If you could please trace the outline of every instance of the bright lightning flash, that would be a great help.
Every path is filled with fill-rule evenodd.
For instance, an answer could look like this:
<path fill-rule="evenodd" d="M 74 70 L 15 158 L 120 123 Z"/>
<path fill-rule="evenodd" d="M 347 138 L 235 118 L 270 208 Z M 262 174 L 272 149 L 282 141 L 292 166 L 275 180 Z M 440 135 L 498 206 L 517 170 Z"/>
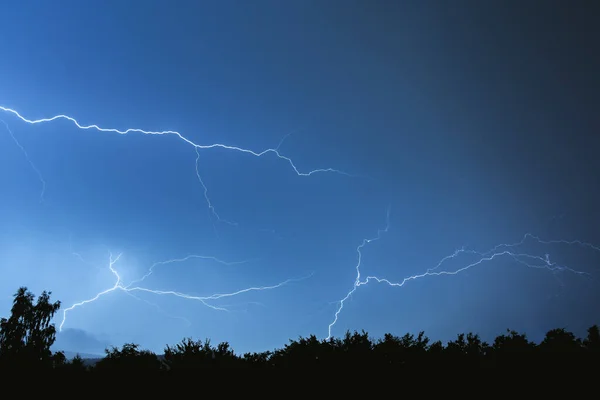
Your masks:
<path fill-rule="evenodd" d="M 156 295 L 163 295 L 172 296 L 184 299 L 197 301 L 214 310 L 223 311 L 230 311 L 223 306 L 217 306 L 209 302 L 212 301 L 240 295 L 248 292 L 269 290 L 279 288 L 294 281 L 298 281 L 310 278 L 312 274 L 304 277 L 288 279 L 279 283 L 268 286 L 259 286 L 246 288 L 232 292 L 214 294 L 207 296 L 195 296 L 176 291 L 168 290 L 155 290 L 140 286 L 132 286 L 137 283 L 140 283 L 151 275 L 156 266 L 163 265 L 186 261 L 194 258 L 203 259 L 209 259 L 221 264 L 230 266 L 247 262 L 248 261 L 232 262 L 226 262 L 214 257 L 206 256 L 192 255 L 179 259 L 174 259 L 156 263 L 151 266 L 148 272 L 141 278 L 127 285 L 123 284 L 120 276 L 114 266 L 122 255 L 122 252 L 115 257 L 110 253 L 108 268 L 116 279 L 115 284 L 110 288 L 98 293 L 92 298 L 76 303 L 69 307 L 63 310 L 63 317 L 58 329 L 61 332 L 66 320 L 67 313 L 77 308 L 96 301 L 101 297 L 109 293 L 119 290 L 125 292 L 138 300 L 142 300 L 133 294 L 133 292 L 139 292 L 148 293 Z M 160 310 L 157 304 L 145 302 L 149 304 Z"/>
<path fill-rule="evenodd" d="M 203 193 L 211 213 L 221 222 L 236 226 L 236 223 L 222 219 L 217 212 L 208 195 L 208 189 L 204 183 L 199 171 L 200 150 L 217 149 L 217 148 L 244 153 L 257 157 L 261 157 L 270 153 L 287 162 L 298 176 L 309 176 L 322 172 L 331 172 L 352 177 L 354 175 L 332 168 L 324 168 L 303 172 L 298 169 L 292 159 L 281 154 L 280 147 L 289 134 L 282 139 L 276 148 L 269 148 L 259 152 L 244 148 L 218 143 L 204 145 L 196 143 L 176 131 L 150 131 L 137 128 L 131 128 L 123 130 L 112 128 L 104 128 L 97 125 L 83 125 L 74 118 L 63 114 L 41 119 L 30 119 L 23 116 L 16 110 L 0 106 L 0 110 L 15 116 L 23 122 L 33 125 L 51 122 L 62 119 L 69 121 L 82 130 L 94 130 L 107 133 L 115 133 L 123 135 L 134 133 L 138 133 L 146 135 L 171 135 L 176 137 L 194 148 L 196 155 L 195 165 L 197 178 L 203 189 Z M 208 302 L 249 292 L 275 289 L 294 281 L 302 280 L 308 277 L 287 280 L 270 286 L 261 286 L 242 289 L 235 292 L 215 294 L 208 296 L 194 296 L 175 291 L 154 290 L 139 286 L 133 286 L 134 283 L 140 283 L 151 275 L 155 266 L 166 264 L 185 261 L 191 258 L 211 259 L 222 264 L 231 265 L 237 263 L 227 263 L 213 257 L 192 255 L 181 259 L 177 259 L 156 263 L 151 267 L 146 275 L 126 286 L 122 284 L 121 279 L 113 265 L 120 259 L 121 254 L 114 258 L 111 253 L 109 261 L 109 269 L 117 279 L 114 286 L 97 294 L 92 298 L 74 304 L 63 310 L 63 318 L 59 327 L 59 332 L 64 325 L 67 313 L 86 304 L 94 302 L 104 295 L 117 290 L 123 291 L 139 300 L 132 292 L 144 292 L 159 295 L 169 295 L 191 300 L 195 300 L 215 310 L 228 311 L 226 308 L 213 305 Z M 12 138 L 22 151 L 33 168 L 37 173 L 45 188 L 45 182 L 37 169 L 28 157 L 27 153 L 14 136 L 7 125 L 8 130 Z M 79 253 L 74 253 L 80 258 Z"/>
<path fill-rule="evenodd" d="M 220 218 L 215 209 L 208 196 L 208 190 L 201 177 L 199 171 L 198 164 L 200 156 L 199 151 L 219 148 L 227 150 L 240 152 L 254 156 L 259 157 L 272 153 L 278 158 L 287 162 L 298 176 L 310 176 L 317 173 L 330 172 L 352 177 L 355 176 L 334 168 L 321 168 L 303 172 L 299 170 L 291 158 L 282 155 L 279 149 L 283 141 L 289 134 L 282 139 L 277 147 L 273 148 L 269 148 L 261 151 L 256 151 L 244 148 L 218 143 L 203 145 L 194 142 L 179 132 L 171 130 L 163 131 L 151 131 L 138 128 L 130 128 L 123 130 L 112 128 L 104 128 L 95 124 L 89 125 L 83 125 L 74 118 L 63 114 L 54 116 L 49 118 L 33 119 L 29 119 L 23 116 L 16 110 L 2 106 L 0 106 L 0 110 L 12 114 L 22 121 L 32 125 L 47 123 L 62 119 L 72 122 L 78 129 L 87 130 L 94 130 L 107 133 L 115 133 L 123 135 L 134 133 L 140 133 L 146 135 L 173 135 L 195 149 L 197 155 L 196 162 L 196 172 L 197 178 L 204 191 L 204 196 L 211 212 L 219 221 L 231 225 L 237 225 L 236 223 L 224 220 Z"/>
<path fill-rule="evenodd" d="M 345 303 L 359 287 L 374 282 L 387 284 L 396 287 L 403 287 L 407 282 L 421 278 L 448 275 L 455 275 L 499 257 L 508 257 L 529 268 L 544 269 L 555 272 L 567 271 L 576 274 L 588 274 L 552 262 L 548 253 L 543 256 L 513 251 L 529 238 L 540 244 L 555 244 L 578 245 L 600 252 L 599 247 L 581 241 L 551 240 L 543 240 L 531 234 L 526 234 L 521 241 L 511 244 L 500 244 L 484 253 L 462 248 L 443 258 L 435 267 L 428 269 L 424 273 L 407 277 L 398 282 L 375 276 L 367 276 L 361 279 L 362 251 L 367 244 L 379 240 L 389 229 L 389 208 L 386 227 L 379 230 L 376 237 L 364 240 L 356 249 L 358 256 L 356 267 L 356 277 L 351 290 L 340 300 L 332 322 L 328 326 L 328 340 L 331 336 L 333 328 L 337 322 Z M 176 131 L 151 131 L 135 128 L 121 130 L 114 128 L 103 128 L 97 125 L 82 125 L 74 118 L 63 114 L 35 120 L 26 118 L 14 109 L 0 106 L 0 110 L 12 114 L 22 121 L 32 125 L 46 123 L 61 119 L 71 121 L 78 129 L 120 134 L 139 133 L 146 135 L 172 135 L 193 147 L 196 153 L 195 166 L 197 179 L 203 189 L 204 196 L 210 211 L 219 221 L 237 227 L 237 223 L 222 219 L 217 212 L 208 195 L 208 189 L 204 183 L 199 171 L 200 150 L 216 149 L 217 148 L 244 153 L 257 157 L 261 157 L 270 153 L 287 162 L 298 176 L 309 176 L 322 172 L 331 172 L 348 176 L 355 176 L 333 168 L 324 168 L 303 172 L 298 169 L 292 159 L 281 154 L 279 148 L 288 135 L 284 137 L 277 147 L 259 151 L 218 143 L 204 145 L 196 143 Z M 213 257 L 209 257 L 192 255 L 184 258 L 155 263 L 143 277 L 125 286 L 114 266 L 120 258 L 121 254 L 114 258 L 111 253 L 108 266 L 116 279 L 115 285 L 91 298 L 74 304 L 63 310 L 63 318 L 58 330 L 62 330 L 68 312 L 92 302 L 113 291 L 120 290 L 141 301 L 133 292 L 144 292 L 156 295 L 168 295 L 197 301 L 215 310 L 228 311 L 225 307 L 211 304 L 210 301 L 235 296 L 252 291 L 260 291 L 278 288 L 290 282 L 309 278 L 290 279 L 270 286 L 251 287 L 228 293 L 223 293 L 206 296 L 194 296 L 175 291 L 157 290 L 132 285 L 140 283 L 150 276 L 156 266 L 185 261 L 191 258 L 209 259 L 227 265 L 238 263 L 227 263 Z M 463 253 L 478 256 L 477 260 L 455 270 L 439 270 L 446 261 L 456 258 Z M 30 160 L 25 150 L 16 139 L 8 127 L 6 126 L 12 138 L 24 154 L 43 184 L 42 199 L 46 184 L 40 173 Z"/>
<path fill-rule="evenodd" d="M 500 244 L 485 253 L 463 248 L 457 250 L 453 253 L 441 259 L 437 265 L 420 274 L 409 276 L 397 282 L 390 281 L 389 279 L 375 276 L 367 276 L 361 280 L 362 251 L 366 245 L 381 238 L 383 233 L 388 232 L 390 226 L 388 209 L 386 229 L 380 229 L 376 237 L 369 239 L 364 239 L 356 249 L 358 256 L 356 267 L 356 278 L 351 290 L 339 301 L 333 320 L 328 326 L 328 334 L 327 339 L 331 338 L 333 328 L 337 322 L 346 302 L 360 286 L 366 285 L 372 282 L 383 283 L 393 287 L 403 287 L 407 282 L 427 277 L 433 277 L 445 275 L 457 275 L 469 269 L 501 257 L 508 257 L 529 268 L 544 269 L 554 272 L 568 272 L 580 275 L 589 275 L 589 273 L 575 270 L 566 266 L 563 266 L 551 261 L 549 253 L 543 256 L 519 252 L 511 250 L 524 244 L 528 238 L 540 244 L 553 244 L 576 245 L 600 252 L 600 247 L 577 240 L 570 241 L 564 240 L 543 240 L 529 233 L 525 234 L 520 242 L 509 244 Z M 469 254 L 477 256 L 477 260 L 455 270 L 439 270 L 446 261 L 456 258 L 462 254 Z"/>

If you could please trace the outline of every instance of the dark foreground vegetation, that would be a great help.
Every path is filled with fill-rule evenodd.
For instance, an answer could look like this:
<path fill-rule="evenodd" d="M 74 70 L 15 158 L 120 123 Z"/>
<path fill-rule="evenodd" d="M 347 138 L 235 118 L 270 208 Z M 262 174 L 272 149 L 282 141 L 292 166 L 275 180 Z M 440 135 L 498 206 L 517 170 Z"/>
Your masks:
<path fill-rule="evenodd" d="M 349 332 L 341 339 L 320 340 L 313 336 L 292 340 L 282 348 L 267 352 L 236 355 L 227 342 L 214 346 L 208 341 L 196 341 L 185 338 L 181 343 L 166 347 L 162 356 L 146 350 L 142 350 L 135 344 L 126 344 L 119 348 L 106 349 L 106 356 L 91 366 L 79 357 L 68 361 L 63 353 L 49 350 L 55 341 L 56 331 L 51 320 L 60 307 L 60 302 L 50 302 L 50 293 L 44 292 L 37 299 L 25 288 L 20 288 L 15 295 L 10 317 L 0 319 L 0 368 L 54 369 L 66 372 L 86 372 L 133 370 L 175 371 L 193 368 L 212 367 L 358 367 L 409 367 L 432 366 L 459 367 L 562 367 L 582 363 L 592 365 L 600 361 L 600 329 L 595 325 L 588 329 L 587 337 L 581 339 L 564 329 L 554 329 L 548 332 L 542 342 L 538 344 L 529 341 L 526 335 L 511 331 L 497 337 L 489 344 L 481 340 L 477 334 L 459 334 L 456 339 L 444 345 L 439 341 L 432 342 L 421 331 L 418 335 L 407 334 L 401 337 L 387 334 L 380 340 L 371 340 L 366 332 Z"/>

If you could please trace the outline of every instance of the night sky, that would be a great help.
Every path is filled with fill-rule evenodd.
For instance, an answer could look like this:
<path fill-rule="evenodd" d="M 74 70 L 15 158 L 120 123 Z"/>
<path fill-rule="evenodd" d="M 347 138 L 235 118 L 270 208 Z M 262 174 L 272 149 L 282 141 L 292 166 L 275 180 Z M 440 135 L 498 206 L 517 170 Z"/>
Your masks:
<path fill-rule="evenodd" d="M 538 341 L 550 328 L 565 327 L 579 335 L 600 319 L 600 184 L 600 48 L 599 7 L 594 1 L 174 1 L 38 1 L 0 3 L 0 152 L 0 316 L 8 314 L 14 292 L 22 285 L 38 294 L 47 289 L 63 306 L 55 318 L 58 349 L 101 355 L 106 346 L 134 342 L 155 352 L 186 337 L 229 342 L 237 352 L 269 350 L 283 345 L 291 338 L 313 334 L 325 339 L 343 300 L 352 289 L 330 330 L 333 337 L 362 328 L 375 337 L 423 330 L 433 339 L 450 340 L 459 332 L 477 331 L 487 341 L 511 327 Z M 29 124 L 10 110 L 31 121 L 66 114 L 82 124 L 120 130 L 175 131 L 199 146 L 218 144 L 254 151 L 275 150 L 260 156 L 224 147 L 197 148 L 174 134 L 115 133 L 81 128 L 65 119 Z M 396 288 L 367 276 L 397 281 L 426 272 L 454 272 L 479 260 L 487 251 L 490 259 L 458 273 L 423 276 Z M 108 290 L 95 300 L 69 310 L 63 323 L 63 310 Z M 205 298 L 252 288 L 236 296 Z M 360 286 L 355 285 L 360 244 Z M 464 249 L 432 271 L 442 259 Z M 310 170 L 334 169 L 305 176 Z"/>

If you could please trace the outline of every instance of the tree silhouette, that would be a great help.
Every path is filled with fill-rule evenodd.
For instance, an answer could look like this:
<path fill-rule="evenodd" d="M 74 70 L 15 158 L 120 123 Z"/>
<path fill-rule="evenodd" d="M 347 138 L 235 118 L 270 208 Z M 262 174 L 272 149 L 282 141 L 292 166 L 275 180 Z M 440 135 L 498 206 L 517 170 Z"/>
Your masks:
<path fill-rule="evenodd" d="M 174 346 L 167 345 L 164 352 L 165 362 L 174 370 L 216 366 L 224 367 L 242 365 L 227 342 L 218 343 L 217 347 L 212 347 L 209 339 L 205 339 L 204 343 L 199 340 L 195 341 L 189 337 Z"/>
<path fill-rule="evenodd" d="M 582 345 L 581 340 L 575 337 L 575 335 L 563 328 L 556 328 L 558 329 L 553 329 L 547 332 L 544 339 L 540 344 L 540 350 L 551 353 L 563 353 L 576 352 L 581 349 Z"/>
<path fill-rule="evenodd" d="M 125 371 L 134 370 L 161 370 L 163 365 L 156 355 L 152 352 L 147 350 L 139 350 L 139 345 L 132 343 L 125 343 L 121 349 L 114 347 L 105 350 L 106 356 L 97 363 L 95 368 L 98 370 L 121 370 Z"/>
<path fill-rule="evenodd" d="M 415 339 L 413 334 L 407 333 L 402 337 L 398 337 L 388 333 L 374 345 L 374 353 L 378 363 L 390 366 L 412 366 L 424 362 L 426 357 L 430 340 L 422 330 Z"/>
<path fill-rule="evenodd" d="M 468 333 L 465 337 L 465 333 L 458 334 L 456 340 L 448 342 L 445 351 L 449 355 L 448 360 L 454 363 L 471 365 L 476 366 L 483 366 L 489 353 L 490 348 L 488 344 L 480 339 L 479 334 Z"/>
<path fill-rule="evenodd" d="M 492 362 L 496 365 L 501 366 L 508 365 L 512 365 L 517 363 L 529 365 L 532 361 L 536 347 L 535 343 L 528 340 L 526 334 L 521 334 L 513 330 L 507 330 L 507 333 L 496 337 L 492 346 Z"/>
<path fill-rule="evenodd" d="M 271 356 L 272 358 L 273 353 L 269 351 L 263 352 L 249 352 L 244 354 L 241 361 L 244 367 L 261 367 L 263 368 L 272 366 Z"/>
<path fill-rule="evenodd" d="M 74 372 L 76 371 L 81 372 L 88 371 L 83 358 L 78 353 L 73 359 L 66 363 L 63 367 L 65 369 Z"/>
<path fill-rule="evenodd" d="M 323 362 L 321 348 L 322 344 L 314 334 L 306 338 L 301 337 L 297 340 L 290 340 L 282 349 L 278 349 L 272 354 L 271 361 L 274 366 L 283 367 L 292 365 L 313 366 L 321 364 Z"/>
<path fill-rule="evenodd" d="M 584 347 L 588 350 L 595 353 L 600 353 L 600 329 L 598 325 L 594 325 L 587 330 L 588 334 L 586 338 L 583 343 Z"/>
<path fill-rule="evenodd" d="M 127 343 L 120 348 L 112 347 L 105 350 L 105 357 L 99 360 L 83 360 L 79 355 L 69 362 L 62 351 L 52 354 L 50 348 L 54 342 L 56 332 L 54 326 L 50 323 L 61 303 L 50 303 L 50 293 L 44 292 L 37 299 L 23 287 L 16 292 L 11 311 L 11 317 L 0 319 L 0 367 L 52 368 L 63 373 L 102 373 L 106 371 L 128 372 L 137 371 L 149 372 L 153 371 L 170 373 L 198 368 L 237 367 L 285 368 L 289 367 L 312 368 L 316 367 L 332 370 L 348 367 L 358 370 L 366 368 L 392 368 L 434 366 L 458 368 L 473 367 L 528 368 L 533 371 L 550 366 L 555 369 L 571 365 L 596 365 L 600 360 L 600 328 L 597 324 L 589 328 L 584 339 L 577 338 L 574 334 L 563 328 L 549 330 L 539 344 L 529 341 L 526 335 L 510 330 L 494 339 L 490 347 L 477 333 L 459 334 L 445 345 L 440 341 L 431 342 L 422 330 L 416 335 L 407 332 L 403 337 L 387 333 L 381 339 L 373 341 L 366 332 L 348 331 L 340 338 L 319 339 L 314 335 L 291 340 L 281 348 L 258 353 L 246 353 L 241 357 L 235 354 L 228 342 L 222 342 L 214 347 L 208 338 L 203 341 L 187 338 L 172 346 L 167 345 L 160 356 L 148 350 L 141 350 L 137 344 Z"/>
<path fill-rule="evenodd" d="M 55 343 L 56 330 L 54 324 L 50 323 L 54 315 L 60 309 L 60 301 L 50 303 L 51 292 L 43 291 L 35 303 L 35 296 L 24 287 L 20 287 L 15 294 L 9 319 L 4 318 L 0 319 L 0 362 L 8 363 L 12 366 L 24 366 L 28 367 L 41 366 L 51 366 L 56 360 L 60 363 L 64 362 L 64 354 L 53 359 L 50 348 Z"/>

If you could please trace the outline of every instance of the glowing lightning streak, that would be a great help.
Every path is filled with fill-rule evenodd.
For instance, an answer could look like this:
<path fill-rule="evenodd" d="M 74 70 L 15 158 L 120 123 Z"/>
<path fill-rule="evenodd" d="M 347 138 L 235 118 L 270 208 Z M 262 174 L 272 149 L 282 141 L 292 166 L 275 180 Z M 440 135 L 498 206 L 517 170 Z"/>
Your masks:
<path fill-rule="evenodd" d="M 174 135 L 188 144 L 194 147 L 199 157 L 198 149 L 211 149 L 218 148 L 240 152 L 252 155 L 256 157 L 261 157 L 272 152 L 277 157 L 288 162 L 298 176 L 310 176 L 317 173 L 324 172 L 332 172 L 352 177 L 355 176 L 333 168 L 324 168 L 316 169 L 306 172 L 302 172 L 297 168 L 292 159 L 281 154 L 279 150 L 281 143 L 275 148 L 269 148 L 259 152 L 244 148 L 217 143 L 206 145 L 197 144 L 176 131 L 169 130 L 165 131 L 150 131 L 137 128 L 129 128 L 125 130 L 121 130 L 114 128 L 103 128 L 95 124 L 89 125 L 81 125 L 75 118 L 62 114 L 51 117 L 34 120 L 29 119 L 23 116 L 16 110 L 2 106 L 0 106 L 0 110 L 13 114 L 22 121 L 31 125 L 46 123 L 61 119 L 67 120 L 71 122 L 78 128 L 84 130 L 96 130 L 102 132 L 110 132 L 125 135 L 129 133 L 141 133 L 147 135 Z M 211 211 L 220 221 L 235 224 L 222 220 L 218 215 L 207 196 L 207 189 L 202 180 L 198 171 L 197 165 L 198 157 L 196 160 L 196 172 L 199 180 L 204 189 L 204 195 Z"/>
<path fill-rule="evenodd" d="M 139 291 L 162 295 L 170 295 L 191 300 L 196 300 L 201 302 L 208 307 L 216 310 L 229 311 L 228 309 L 211 305 L 205 302 L 207 300 L 215 300 L 227 297 L 231 297 L 253 291 L 260 291 L 274 289 L 281 287 L 291 282 L 307 279 L 313 275 L 310 275 L 302 278 L 292 279 L 288 279 L 279 283 L 270 286 L 252 287 L 243 289 L 229 293 L 221 293 L 208 296 L 194 296 L 175 291 L 154 290 L 141 287 L 127 287 L 127 288 L 120 286 L 119 288 L 126 291 Z"/>
<path fill-rule="evenodd" d="M 217 212 L 210 199 L 208 195 L 208 189 L 200 175 L 199 168 L 199 164 L 200 154 L 198 149 L 196 146 L 195 150 L 196 154 L 195 167 L 196 175 L 199 182 L 203 189 L 203 194 L 204 196 L 210 211 L 217 219 L 220 222 L 222 222 L 232 226 L 238 226 L 237 223 L 222 219 Z"/>
<path fill-rule="evenodd" d="M 37 175 L 42 185 L 42 189 L 40 195 L 40 203 L 44 202 L 44 196 L 46 187 L 46 183 L 41 173 L 37 168 L 30 158 L 27 152 L 14 135 L 12 131 L 8 125 L 5 121 L 0 119 L 0 120 L 5 126 L 15 144 L 17 145 L 24 155 L 27 161 L 31 167 Z"/>
<path fill-rule="evenodd" d="M 69 235 L 69 247 L 71 254 L 81 262 L 84 264 L 97 269 L 100 269 L 100 267 L 94 264 L 92 264 L 85 260 L 81 254 L 75 251 L 74 251 L 72 243 L 72 237 L 73 236 Z"/>
<path fill-rule="evenodd" d="M 121 278 L 117 272 L 112 266 L 118 261 L 121 256 L 121 253 L 113 260 L 112 254 L 110 254 L 109 264 L 109 268 L 111 272 L 115 275 L 117 279 L 115 285 L 111 288 L 106 290 L 99 293 L 95 296 L 93 298 L 76 303 L 69 307 L 63 310 L 63 318 L 59 327 L 59 331 L 61 331 L 66 319 L 66 313 L 76 308 L 95 301 L 97 300 L 102 296 L 115 290 L 119 287 Z"/>
<path fill-rule="evenodd" d="M 120 259 L 121 253 L 114 261 L 111 253 L 109 263 L 109 269 L 116 278 L 116 282 L 112 287 L 97 294 L 90 299 L 79 302 L 63 310 L 63 318 L 59 326 L 59 331 L 62 331 L 66 318 L 67 313 L 78 307 L 91 303 L 97 300 L 101 297 L 113 291 L 120 290 L 130 295 L 139 300 L 142 300 L 131 294 L 135 291 L 149 293 L 156 295 L 169 295 L 189 300 L 199 301 L 204 305 L 214 310 L 223 311 L 230 311 L 226 308 L 213 305 L 207 301 L 237 296 L 248 292 L 269 290 L 279 288 L 294 281 L 300 281 L 310 278 L 313 274 L 301 278 L 289 279 L 270 286 L 265 286 L 251 287 L 228 293 L 220 293 L 207 296 L 195 296 L 175 291 L 156 290 L 138 286 L 131 287 L 133 283 L 127 286 L 122 285 L 120 276 L 113 266 Z M 242 262 L 227 263 L 214 257 L 198 256 L 193 255 L 181 259 L 177 259 L 156 263 L 151 268 L 158 265 L 184 261 L 194 257 L 198 258 L 211 259 L 228 265 L 244 263 Z M 140 282 L 150 275 L 151 271 L 142 278 L 134 282 Z M 153 303 L 147 303 L 155 306 Z"/>
<path fill-rule="evenodd" d="M 344 306 L 345 301 L 355 292 L 360 285 L 360 279 L 361 275 L 360 268 L 362 260 L 362 249 L 369 243 L 376 241 L 380 239 L 382 234 L 387 232 L 389 228 L 389 216 L 390 208 L 388 208 L 387 219 L 387 223 L 385 228 L 378 230 L 378 234 L 375 238 L 367 239 L 363 239 L 362 243 L 356 248 L 358 255 L 358 259 L 357 263 L 355 267 L 356 271 L 356 278 L 352 288 L 346 295 L 346 296 L 339 301 L 339 305 L 336 311 L 334 316 L 334 320 L 330 324 L 328 330 L 328 335 L 327 339 L 331 338 L 331 331 L 332 327 L 336 324 L 339 316 Z"/>
<path fill-rule="evenodd" d="M 141 278 L 134 281 L 130 283 L 127 287 L 129 287 L 136 283 L 141 282 L 150 276 L 153 272 L 155 267 L 174 263 L 183 262 L 187 261 L 191 259 L 196 259 L 211 260 L 223 265 L 230 266 L 243 264 L 248 262 L 248 260 L 232 262 L 228 262 L 224 261 L 212 256 L 194 255 L 189 255 L 185 257 L 178 259 L 173 259 L 154 263 L 149 269 L 147 273 Z"/>
<path fill-rule="evenodd" d="M 92 129 L 102 132 L 110 132 L 124 135 L 130 133 L 140 133 L 148 135 L 174 135 L 185 142 L 199 149 L 205 149 L 220 148 L 250 154 L 254 156 L 259 157 L 269 153 L 273 153 L 279 158 L 287 161 L 294 170 L 298 176 L 309 176 L 321 172 L 332 172 L 348 176 L 354 176 L 345 172 L 331 168 L 327 168 L 315 169 L 308 172 L 300 172 L 292 160 L 288 157 L 282 155 L 277 148 L 271 148 L 258 152 L 243 148 L 218 143 L 207 145 L 200 145 L 195 143 L 178 132 L 170 130 L 164 131 L 149 131 L 137 128 L 129 128 L 125 130 L 121 130 L 114 128 L 103 128 L 96 125 L 81 125 L 75 118 L 65 115 L 57 115 L 50 118 L 44 118 L 35 120 L 31 120 L 24 117 L 17 111 L 0 105 L 0 110 L 13 114 L 21 120 L 29 124 L 39 124 L 54 121 L 60 119 L 64 119 L 69 121 L 76 125 L 79 129 L 87 130 Z"/>
<path fill-rule="evenodd" d="M 523 241 L 528 237 L 533 239 L 538 242 L 542 244 L 556 244 L 577 245 L 588 248 L 600 252 L 600 247 L 584 242 L 577 240 L 568 241 L 566 240 L 543 240 L 536 236 L 529 233 L 527 233 L 524 237 Z"/>
<path fill-rule="evenodd" d="M 150 131 L 137 128 L 129 128 L 125 130 L 121 130 L 114 128 L 103 128 L 97 125 L 82 125 L 75 118 L 62 114 L 51 117 L 34 120 L 26 118 L 14 109 L 0 106 L 0 110 L 11 113 L 23 122 L 33 125 L 52 122 L 61 119 L 72 122 L 78 128 L 84 130 L 96 130 L 100 132 L 109 132 L 124 135 L 131 133 L 139 133 L 147 135 L 173 135 L 195 148 L 196 154 L 196 175 L 204 190 L 204 196 L 212 213 L 218 220 L 233 225 L 237 224 L 221 219 L 217 213 L 208 196 L 208 190 L 200 175 L 198 166 L 199 156 L 199 150 L 219 148 L 249 154 L 259 158 L 271 152 L 280 159 L 287 161 L 298 176 L 309 176 L 322 172 L 332 172 L 352 177 L 355 176 L 334 168 L 324 168 L 316 169 L 306 172 L 302 172 L 297 168 L 292 159 L 281 154 L 279 149 L 283 142 L 289 134 L 282 139 L 276 148 L 271 148 L 258 152 L 249 149 L 218 143 L 203 145 L 197 144 L 176 131 L 169 130 L 165 131 Z M 214 306 L 205 301 L 234 296 L 251 291 L 257 291 L 275 289 L 295 280 L 307 279 L 308 277 L 297 279 L 290 279 L 272 286 L 256 287 L 247 288 L 233 293 L 217 294 L 205 297 L 192 296 L 173 291 L 159 291 L 140 287 L 122 286 L 120 277 L 113 266 L 120 256 L 114 260 L 110 257 L 109 269 L 117 277 L 117 281 L 113 287 L 101 292 L 91 299 L 76 303 L 63 311 L 63 319 L 59 327 L 61 331 L 65 321 L 67 312 L 85 304 L 95 301 L 102 296 L 118 289 L 126 292 L 137 291 L 142 291 L 160 295 L 170 295 L 199 301 L 210 308 L 227 311 L 225 308 Z M 150 272 L 142 278 L 138 282 L 144 279 L 152 273 L 152 267 Z"/>
<path fill-rule="evenodd" d="M 184 261 L 193 258 L 211 259 L 226 265 L 233 265 L 246 262 L 246 261 L 228 263 L 220 260 L 215 257 L 191 255 L 182 259 L 177 259 L 154 263 L 151 268 L 149 273 L 140 280 L 142 280 L 152 273 L 152 268 L 158 265 Z M 191 322 L 183 317 L 170 315 L 162 309 L 159 305 L 136 296 L 127 290 L 125 293 L 137 300 L 145 303 L 156 309 L 160 313 L 164 314 L 170 318 L 179 319 L 185 322 L 189 326 L 191 326 Z M 80 261 L 85 264 L 100 269 L 100 267 L 90 263 L 84 259 L 81 255 L 73 250 L 70 236 L 69 240 L 71 253 Z M 115 269 L 111 268 L 111 271 L 118 276 Z M 111 255 L 111 266 L 116 260 L 113 263 Z M 118 278 L 118 284 L 121 279 Z M 63 322 L 65 316 L 63 314 Z"/>
<path fill-rule="evenodd" d="M 372 281 L 380 283 L 385 283 L 394 287 L 403 287 L 407 282 L 430 276 L 456 275 L 478 265 L 502 256 L 508 256 L 512 258 L 517 262 L 530 268 L 545 269 L 555 272 L 558 271 L 567 271 L 581 275 L 589 275 L 588 273 L 575 270 L 565 266 L 561 266 L 550 261 L 550 257 L 548 253 L 543 257 L 535 255 L 519 253 L 515 253 L 508 250 L 498 251 L 501 248 L 512 248 L 523 244 L 527 238 L 531 238 L 542 244 L 557 244 L 578 245 L 592 249 L 600 252 L 600 248 L 591 244 L 577 240 L 570 241 L 564 240 L 543 240 L 536 236 L 529 233 L 525 234 L 522 240 L 516 243 L 510 244 L 499 244 L 487 252 L 483 253 L 462 248 L 445 257 L 434 267 L 426 270 L 426 272 L 408 277 L 399 282 L 393 282 L 385 278 L 381 278 L 376 276 L 368 276 L 361 281 L 361 276 L 360 269 L 362 258 L 362 250 L 368 243 L 381 239 L 381 234 L 388 231 L 389 225 L 389 209 L 388 212 L 388 220 L 385 230 L 379 230 L 377 237 L 373 239 L 364 239 L 362 243 L 357 247 L 358 261 L 356 266 L 357 276 L 352 289 L 338 303 L 338 307 L 335 313 L 333 321 L 328 325 L 328 334 L 327 339 L 331 339 L 332 329 L 337 322 L 345 303 L 352 294 L 361 286 L 366 285 Z M 463 253 L 472 254 L 480 257 L 478 260 L 454 271 L 436 271 L 444 263 L 450 259 L 454 258 Z M 541 264 L 531 264 L 536 261 Z"/>
<path fill-rule="evenodd" d="M 136 296 L 132 293 L 128 291 L 125 291 L 126 294 L 137 300 L 145 303 L 155 308 L 158 312 L 163 314 L 170 318 L 179 319 L 185 322 L 188 327 L 192 325 L 190 321 L 187 319 L 183 317 L 178 316 L 174 316 L 167 313 L 157 304 L 151 302 L 147 300 Z"/>

